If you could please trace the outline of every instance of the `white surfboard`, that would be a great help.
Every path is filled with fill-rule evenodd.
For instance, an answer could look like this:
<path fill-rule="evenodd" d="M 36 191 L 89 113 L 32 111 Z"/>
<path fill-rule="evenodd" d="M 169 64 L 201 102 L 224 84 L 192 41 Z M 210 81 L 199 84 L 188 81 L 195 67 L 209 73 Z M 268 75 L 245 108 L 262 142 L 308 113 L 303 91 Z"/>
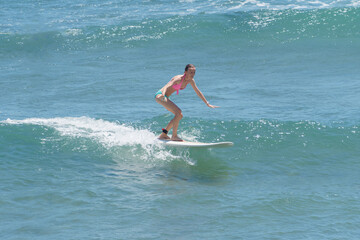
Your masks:
<path fill-rule="evenodd" d="M 224 142 L 208 143 L 198 142 L 182 141 L 178 141 L 164 140 L 158 139 L 160 142 L 167 146 L 178 147 L 182 147 L 201 148 L 217 148 L 230 147 L 234 145 L 233 142 Z"/>

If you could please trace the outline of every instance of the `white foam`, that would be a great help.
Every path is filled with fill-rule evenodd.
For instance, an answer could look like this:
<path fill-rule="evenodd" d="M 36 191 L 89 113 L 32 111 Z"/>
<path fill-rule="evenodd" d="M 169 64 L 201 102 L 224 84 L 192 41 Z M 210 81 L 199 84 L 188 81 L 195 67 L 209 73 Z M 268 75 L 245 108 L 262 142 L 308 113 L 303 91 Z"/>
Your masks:
<path fill-rule="evenodd" d="M 67 29 L 64 34 L 66 36 L 77 36 L 83 34 L 82 30 L 80 29 Z"/>
<path fill-rule="evenodd" d="M 353 7 L 359 7 L 360 5 L 360 0 L 352 0 L 351 3 L 348 4 L 348 6 Z"/>
<path fill-rule="evenodd" d="M 95 119 L 87 117 L 66 117 L 62 118 L 31 118 L 20 120 L 16 120 L 8 119 L 4 121 L 0 121 L 0 123 L 11 124 L 26 124 L 43 126 L 53 128 L 62 136 L 67 136 L 77 138 L 86 138 L 99 143 L 107 149 L 112 149 L 113 147 L 132 146 L 132 147 L 129 151 L 135 158 L 144 160 L 145 161 L 155 161 L 159 160 L 164 161 L 170 161 L 178 159 L 183 159 L 189 164 L 193 164 L 193 160 L 190 159 L 186 152 L 174 155 L 169 151 L 165 147 L 160 141 L 155 141 L 157 137 L 154 133 L 146 129 L 136 129 L 136 128 L 115 122 L 106 121 L 101 119 Z M 42 141 L 46 141 L 44 138 Z"/>
<path fill-rule="evenodd" d="M 305 0 L 287 1 L 281 2 L 277 2 L 279 1 L 269 3 L 269 1 L 253 0 L 244 0 L 234 6 L 229 7 L 228 10 L 233 11 L 237 11 L 242 10 L 246 11 L 251 10 L 258 10 L 263 9 L 274 10 L 297 9 L 318 9 L 335 7 L 344 6 L 349 6 L 356 7 L 360 5 L 360 0 L 354 0 L 350 1 L 346 0 L 310 0 L 312 1 Z"/>
<path fill-rule="evenodd" d="M 51 118 L 47 119 L 41 118 L 30 118 L 22 120 L 15 120 L 7 119 L 1 123 L 14 124 L 30 124 L 51 127 L 57 130 L 61 136 L 65 136 L 89 138 L 97 141 L 101 143 L 106 147 L 119 146 L 140 144 L 143 145 L 153 144 L 156 137 L 155 134 L 145 129 L 136 129 L 130 126 L 113 122 L 85 117 L 66 117 L 62 118 Z"/>
<path fill-rule="evenodd" d="M 242 9 L 246 6 L 250 6 L 262 8 L 269 8 L 271 4 L 255 0 L 245 0 L 245 1 L 240 3 L 239 5 L 232 7 L 229 8 L 229 10 L 237 10 Z"/>

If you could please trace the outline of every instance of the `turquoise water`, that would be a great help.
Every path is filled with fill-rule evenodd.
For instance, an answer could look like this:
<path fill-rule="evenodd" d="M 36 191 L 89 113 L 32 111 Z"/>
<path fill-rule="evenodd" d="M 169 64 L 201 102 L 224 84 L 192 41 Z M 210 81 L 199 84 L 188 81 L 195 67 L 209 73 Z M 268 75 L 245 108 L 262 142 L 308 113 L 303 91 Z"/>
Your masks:
<path fill-rule="evenodd" d="M 199 1 L 195 0 L 171 1 L 25 1 L 0 1 L 0 235 L 1 239 L 357 239 L 359 235 L 360 211 L 359 197 L 360 143 L 360 97 L 360 32 L 358 28 L 360 14 L 359 1 Z M 154 101 L 154 93 L 177 74 L 182 74 L 187 63 L 197 66 L 196 83 L 209 102 L 221 108 L 211 110 L 198 98 L 190 86 L 171 98 L 182 110 L 184 117 L 180 122 L 179 136 L 187 140 L 208 142 L 217 141 L 233 141 L 235 147 L 220 149 L 186 149 L 166 148 L 153 140 L 173 116 Z"/>

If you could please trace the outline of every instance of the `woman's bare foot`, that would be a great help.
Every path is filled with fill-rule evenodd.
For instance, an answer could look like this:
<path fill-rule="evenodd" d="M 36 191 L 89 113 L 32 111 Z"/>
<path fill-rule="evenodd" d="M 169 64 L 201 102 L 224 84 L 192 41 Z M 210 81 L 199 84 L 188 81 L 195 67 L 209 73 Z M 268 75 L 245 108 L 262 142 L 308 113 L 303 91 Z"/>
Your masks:
<path fill-rule="evenodd" d="M 161 135 L 157 138 L 164 140 L 170 140 L 170 138 L 167 134 L 163 133 L 161 133 Z"/>
<path fill-rule="evenodd" d="M 173 141 L 184 141 L 182 139 L 177 136 L 172 136 L 171 139 Z"/>

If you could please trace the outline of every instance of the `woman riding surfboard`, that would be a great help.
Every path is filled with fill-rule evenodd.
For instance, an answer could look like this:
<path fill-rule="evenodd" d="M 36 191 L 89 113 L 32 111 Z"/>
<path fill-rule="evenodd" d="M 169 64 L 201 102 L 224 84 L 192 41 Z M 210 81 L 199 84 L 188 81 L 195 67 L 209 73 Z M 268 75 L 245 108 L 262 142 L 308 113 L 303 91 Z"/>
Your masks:
<path fill-rule="evenodd" d="M 162 139 L 176 141 L 184 141 L 177 136 L 177 131 L 179 123 L 183 116 L 181 110 L 175 103 L 170 100 L 170 96 L 176 91 L 178 95 L 180 90 L 186 89 L 187 84 L 191 83 L 190 84 L 195 91 L 199 98 L 205 102 L 208 107 L 213 108 L 218 108 L 218 106 L 211 105 L 206 99 L 202 93 L 198 88 L 195 83 L 194 77 L 196 70 L 195 65 L 191 64 L 186 65 L 184 74 L 175 76 L 162 88 L 155 94 L 155 101 L 163 106 L 169 111 L 175 115 L 174 117 L 162 131 L 161 136 L 160 134 L 159 139 Z M 171 138 L 167 135 L 171 128 L 173 129 L 173 133 Z"/>

